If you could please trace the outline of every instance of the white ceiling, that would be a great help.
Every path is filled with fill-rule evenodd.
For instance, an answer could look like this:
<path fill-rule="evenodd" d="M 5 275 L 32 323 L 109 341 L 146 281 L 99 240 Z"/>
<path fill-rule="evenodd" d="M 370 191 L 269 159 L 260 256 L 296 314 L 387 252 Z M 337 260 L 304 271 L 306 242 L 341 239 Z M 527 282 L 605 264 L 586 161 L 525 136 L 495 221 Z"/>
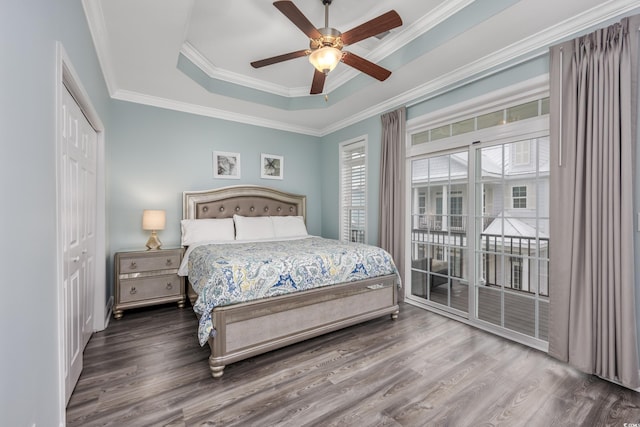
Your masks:
<path fill-rule="evenodd" d="M 391 9 L 397 10 L 404 24 L 380 40 L 374 37 L 344 48 L 393 71 L 391 77 L 382 83 L 341 63 L 326 77 L 325 95 L 308 95 L 314 69 L 304 57 L 257 69 L 250 67 L 249 62 L 309 47 L 307 37 L 267 0 L 83 0 L 89 25 L 110 94 L 114 98 L 262 126 L 319 136 L 327 134 L 355 122 L 425 96 L 464 80 L 488 74 L 508 64 L 519 62 L 544 54 L 550 45 L 639 8 L 637 0 L 334 0 L 329 10 L 329 26 L 344 32 Z M 324 27 L 324 7 L 321 0 L 293 0 L 295 4 L 317 28 Z"/>

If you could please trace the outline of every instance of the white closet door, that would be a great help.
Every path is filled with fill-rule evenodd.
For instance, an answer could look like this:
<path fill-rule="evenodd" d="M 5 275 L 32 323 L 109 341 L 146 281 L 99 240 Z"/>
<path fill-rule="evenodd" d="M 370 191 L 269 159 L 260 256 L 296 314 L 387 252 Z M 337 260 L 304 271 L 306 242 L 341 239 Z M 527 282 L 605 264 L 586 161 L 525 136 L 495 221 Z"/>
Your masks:
<path fill-rule="evenodd" d="M 68 401 L 82 370 L 82 362 L 83 350 L 92 333 L 93 311 L 93 296 L 95 276 L 96 180 L 96 153 L 97 135 L 68 91 L 64 89 L 63 94 L 61 133 L 62 177 L 62 192 L 61 196 L 63 221 L 63 276 L 65 320 L 65 380 L 66 400 Z"/>

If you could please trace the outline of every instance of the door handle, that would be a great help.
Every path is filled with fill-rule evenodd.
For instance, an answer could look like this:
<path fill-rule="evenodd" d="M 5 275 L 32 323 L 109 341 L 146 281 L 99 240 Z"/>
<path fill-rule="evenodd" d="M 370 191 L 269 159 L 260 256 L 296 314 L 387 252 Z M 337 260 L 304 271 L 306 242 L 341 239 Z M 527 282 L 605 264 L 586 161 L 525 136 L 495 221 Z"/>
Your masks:
<path fill-rule="evenodd" d="M 80 258 L 81 257 L 77 256 L 73 258 L 72 257 L 72 261 L 75 263 L 79 262 Z"/>

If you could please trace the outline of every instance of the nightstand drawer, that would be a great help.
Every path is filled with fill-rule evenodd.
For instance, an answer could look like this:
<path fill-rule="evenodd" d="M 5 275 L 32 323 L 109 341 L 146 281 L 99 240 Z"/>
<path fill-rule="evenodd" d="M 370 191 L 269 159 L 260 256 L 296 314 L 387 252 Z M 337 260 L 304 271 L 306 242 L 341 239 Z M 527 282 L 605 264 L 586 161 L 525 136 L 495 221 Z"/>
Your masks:
<path fill-rule="evenodd" d="M 184 307 L 185 298 L 184 287 L 184 278 L 177 275 L 184 251 L 182 248 L 170 248 L 151 251 L 121 251 L 114 254 L 115 277 L 115 298 L 113 312 L 115 319 L 123 318 L 123 310 L 171 302 L 177 302 L 179 308 Z"/>
<path fill-rule="evenodd" d="M 120 302 L 123 303 L 148 299 L 174 296 L 178 296 L 182 294 L 181 283 L 181 278 L 174 274 L 171 275 L 164 275 L 131 279 L 124 279 L 119 282 L 120 290 Z"/>
<path fill-rule="evenodd" d="M 169 253 L 142 257 L 126 256 L 121 257 L 119 262 L 120 272 L 122 274 L 170 269 L 178 269 L 180 264 L 180 253 L 166 251 Z"/>

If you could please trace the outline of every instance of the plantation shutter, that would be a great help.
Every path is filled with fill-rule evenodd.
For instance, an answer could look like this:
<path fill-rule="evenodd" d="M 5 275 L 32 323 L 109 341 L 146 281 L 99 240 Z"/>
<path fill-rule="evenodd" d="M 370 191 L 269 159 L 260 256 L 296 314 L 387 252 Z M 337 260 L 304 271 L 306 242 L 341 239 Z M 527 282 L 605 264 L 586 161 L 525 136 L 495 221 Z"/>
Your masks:
<path fill-rule="evenodd" d="M 344 241 L 365 243 L 366 218 L 366 153 L 364 141 L 359 141 L 341 146 L 341 234 L 340 239 Z"/>

